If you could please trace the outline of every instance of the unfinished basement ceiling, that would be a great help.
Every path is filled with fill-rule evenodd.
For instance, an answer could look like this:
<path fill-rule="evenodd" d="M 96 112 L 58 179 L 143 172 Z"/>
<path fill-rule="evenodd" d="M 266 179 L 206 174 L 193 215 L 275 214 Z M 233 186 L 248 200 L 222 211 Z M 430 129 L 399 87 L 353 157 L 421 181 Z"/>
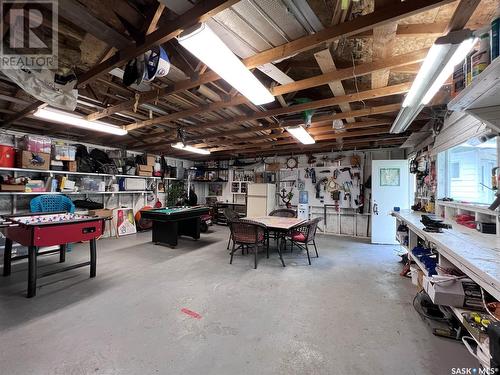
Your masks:
<path fill-rule="evenodd" d="M 242 0 L 224 2 L 208 24 L 244 62 L 253 59 L 264 62 L 255 65 L 254 73 L 266 86 L 278 91 L 275 102 L 258 107 L 243 99 L 223 80 L 205 79 L 211 72 L 172 38 L 162 44 L 169 54 L 173 67 L 169 75 L 140 88 L 125 87 L 120 78 L 124 63 L 108 70 L 79 89 L 78 112 L 96 119 L 127 127 L 130 133 L 123 137 L 114 137 L 44 122 L 29 116 L 11 119 L 18 113 L 33 103 L 34 99 L 14 85 L 7 77 L 0 75 L 0 114 L 5 127 L 57 136 L 71 136 L 76 142 L 83 139 L 98 143 L 111 143 L 132 149 L 188 157 L 193 156 L 171 148 L 179 128 L 183 130 L 188 143 L 212 150 L 212 157 L 219 158 L 321 151 L 339 147 L 362 148 L 377 146 L 400 146 L 413 129 L 417 130 L 428 121 L 431 111 L 424 111 L 407 134 L 395 136 L 388 134 L 388 129 L 398 111 L 404 95 L 420 66 L 420 62 L 390 65 L 395 56 L 409 56 L 430 46 L 450 21 L 460 2 L 434 0 L 431 10 L 399 16 L 396 22 L 345 36 L 341 35 L 333 41 L 314 41 L 325 29 L 332 30 L 339 25 L 371 14 L 387 4 L 403 4 L 396 0 L 376 0 L 362 0 L 350 3 L 349 9 L 341 9 L 340 0 Z M 77 19 L 60 19 L 61 60 L 66 68 L 73 67 L 80 76 L 123 48 L 123 43 L 134 46 L 134 38 L 144 30 L 169 27 L 181 14 L 188 16 L 200 6 L 198 1 L 180 0 L 113 0 L 110 4 L 92 0 L 66 0 L 59 3 L 67 11 L 78 6 L 83 7 Z M 294 109 L 299 100 L 311 101 L 314 113 L 310 132 L 317 141 L 316 145 L 306 148 L 296 143 L 283 128 L 291 122 L 300 122 L 303 111 Z M 474 28 L 488 23 L 496 9 L 496 0 L 482 0 L 466 24 Z M 379 73 L 357 73 L 369 64 L 378 60 L 387 61 L 388 69 Z M 306 46 L 301 51 L 280 55 L 275 47 L 285 46 L 291 49 L 298 39 Z M 438 107 L 447 101 L 449 94 L 445 86 L 432 103 Z M 343 80 L 332 82 L 323 75 L 338 68 L 342 73 Z M 335 118 L 346 126 L 342 134 L 331 128 Z M 421 3 L 430 4 L 432 0 L 415 0 L 403 6 Z M 101 22 L 101 29 L 93 33 L 93 22 Z M 261 57 L 269 53 L 279 57 L 266 60 Z M 111 38 L 117 32 L 121 38 Z M 321 66 L 317 56 L 323 57 Z"/>

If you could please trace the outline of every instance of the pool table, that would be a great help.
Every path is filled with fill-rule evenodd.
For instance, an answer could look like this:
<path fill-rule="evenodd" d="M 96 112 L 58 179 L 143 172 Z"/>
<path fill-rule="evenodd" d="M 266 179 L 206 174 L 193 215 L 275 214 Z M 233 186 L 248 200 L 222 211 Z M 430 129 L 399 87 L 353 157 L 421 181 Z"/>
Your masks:
<path fill-rule="evenodd" d="M 169 207 L 144 211 L 141 212 L 141 216 L 145 219 L 153 221 L 152 234 L 152 241 L 156 244 L 165 244 L 173 247 L 178 245 L 178 237 L 182 235 L 189 236 L 196 240 L 200 238 L 200 232 L 201 216 L 208 214 L 210 208 L 199 206 L 191 207 Z"/>

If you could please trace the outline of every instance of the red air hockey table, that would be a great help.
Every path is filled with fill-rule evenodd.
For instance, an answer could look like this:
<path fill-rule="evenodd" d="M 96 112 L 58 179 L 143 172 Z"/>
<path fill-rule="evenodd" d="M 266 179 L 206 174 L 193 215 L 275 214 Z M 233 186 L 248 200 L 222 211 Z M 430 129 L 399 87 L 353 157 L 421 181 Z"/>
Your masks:
<path fill-rule="evenodd" d="M 90 278 L 96 277 L 96 239 L 102 235 L 104 228 L 104 218 L 61 212 L 44 213 L 2 216 L 4 221 L 0 221 L 0 227 L 6 238 L 5 243 L 3 271 L 3 276 L 9 276 L 11 272 L 11 265 L 12 261 L 28 258 L 28 280 L 27 297 L 30 298 L 36 295 L 37 278 L 39 278 L 85 266 L 90 266 Z M 77 264 L 37 275 L 37 258 L 40 255 L 59 252 L 61 263 L 65 261 L 66 244 L 81 241 L 90 241 L 90 261 Z M 28 254 L 26 255 L 12 257 L 12 247 L 13 241 L 28 247 Z M 60 249 L 39 252 L 40 247 L 54 246 L 58 245 Z"/>

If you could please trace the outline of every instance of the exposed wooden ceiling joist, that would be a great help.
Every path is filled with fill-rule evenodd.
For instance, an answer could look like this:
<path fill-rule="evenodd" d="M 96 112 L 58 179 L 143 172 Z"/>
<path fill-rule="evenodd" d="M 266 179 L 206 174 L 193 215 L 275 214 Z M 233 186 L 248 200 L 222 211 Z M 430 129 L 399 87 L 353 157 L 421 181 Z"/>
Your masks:
<path fill-rule="evenodd" d="M 322 135 L 314 137 L 316 141 L 327 140 L 334 140 L 340 138 L 346 138 L 359 137 L 368 135 L 372 135 L 383 134 L 388 133 L 389 129 L 388 125 L 383 127 L 377 127 L 371 128 L 367 130 L 347 131 L 340 133 L 326 135 Z M 255 148 L 265 149 L 266 148 L 270 148 L 282 145 L 292 144 L 299 142 L 292 138 L 286 139 L 288 140 L 265 142 L 230 146 L 224 146 L 210 149 L 211 153 L 222 152 L 226 152 L 232 150 L 239 150 Z"/>
<path fill-rule="evenodd" d="M 114 68 L 123 64 L 129 60 L 150 49 L 152 46 L 161 44 L 176 37 L 185 29 L 200 22 L 207 20 L 214 15 L 238 2 L 238 0 L 206 0 L 193 7 L 190 11 L 180 16 L 176 19 L 163 26 L 145 37 L 143 43 L 121 49 L 108 59 L 87 71 L 78 78 L 78 86 L 80 87 L 94 80 Z"/>
<path fill-rule="evenodd" d="M 323 125 L 327 123 L 331 124 L 333 120 L 354 117 L 361 117 L 380 114 L 396 112 L 400 110 L 401 104 L 393 104 L 375 107 L 369 107 L 359 110 L 331 115 L 317 116 L 313 117 L 311 126 L 316 126 Z M 193 143 L 197 141 L 205 141 L 211 139 L 218 139 L 224 137 L 228 137 L 245 134 L 257 131 L 267 131 L 282 128 L 289 126 L 297 125 L 298 121 L 292 121 L 288 122 L 283 122 L 279 124 L 257 127 L 238 129 L 230 131 L 200 134 L 186 137 L 185 141 L 189 143 Z M 162 147 L 170 142 L 173 142 L 177 139 L 174 137 L 155 142 L 149 145 L 151 149 Z M 150 137 L 148 136 L 143 137 L 142 140 L 158 139 L 158 135 Z"/>
<path fill-rule="evenodd" d="M 329 47 L 328 49 L 315 53 L 314 56 L 321 70 L 324 74 L 331 72 L 338 70 L 333 59 L 333 55 Z M 328 84 L 331 91 L 334 96 L 342 96 L 346 94 L 343 84 L 341 80 L 331 80 Z M 351 107 L 349 103 L 344 103 L 339 105 L 342 112 L 347 112 L 351 111 Z M 350 123 L 355 122 L 354 118 L 347 118 L 346 121 Z M 353 68 L 353 73 L 355 70 Z"/>
<path fill-rule="evenodd" d="M 428 48 L 402 55 L 397 56 L 371 63 L 357 65 L 354 69 L 350 68 L 340 69 L 328 72 L 324 74 L 283 85 L 277 86 L 271 89 L 272 95 L 281 95 L 323 85 L 333 81 L 339 81 L 357 76 L 361 76 L 371 73 L 380 69 L 384 69 L 398 67 L 422 61 L 428 53 Z M 192 116 L 196 114 L 217 110 L 221 108 L 240 105 L 249 102 L 245 97 L 239 95 L 229 100 L 212 103 L 188 110 L 157 117 L 149 120 L 138 122 L 125 126 L 128 131 L 155 124 L 164 123 L 175 120 Z"/>
<path fill-rule="evenodd" d="M 88 9 L 75 0 L 65 0 L 59 3 L 59 15 L 74 24 L 77 25 L 90 34 L 105 42 L 110 46 L 116 47 L 122 49 L 129 47 L 134 44 L 124 35 L 92 15 Z M 52 6 L 49 4 L 45 4 L 45 6 Z"/>
<path fill-rule="evenodd" d="M 412 15 L 421 12 L 453 2 L 455 0 L 412 0 L 394 5 L 334 26 L 325 29 L 319 32 L 262 52 L 247 58 L 242 61 L 248 68 L 252 68 L 279 60 L 310 49 L 322 44 L 339 38 L 353 35 Z M 141 94 L 137 100 L 138 104 L 151 101 L 158 97 L 198 86 L 219 79 L 218 75 L 213 72 L 209 72 L 199 76 L 195 83 L 189 80 L 178 82 L 172 87 L 168 87 L 155 91 Z M 133 107 L 136 103 L 135 98 L 87 116 L 89 120 L 96 120 L 110 115 L 124 109 Z M 108 70 L 101 67 L 100 69 L 91 69 L 95 72 L 87 71 L 86 76 L 93 76 L 96 72 Z M 162 30 L 158 30 L 153 35 Z M 122 62 L 129 59 L 125 58 Z"/>

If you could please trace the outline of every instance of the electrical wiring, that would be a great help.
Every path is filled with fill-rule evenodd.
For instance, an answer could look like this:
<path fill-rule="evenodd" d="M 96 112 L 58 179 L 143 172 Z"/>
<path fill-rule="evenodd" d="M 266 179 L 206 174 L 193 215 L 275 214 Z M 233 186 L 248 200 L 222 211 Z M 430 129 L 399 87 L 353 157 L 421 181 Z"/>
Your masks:
<path fill-rule="evenodd" d="M 357 82 L 357 76 L 355 72 L 355 61 L 353 52 L 351 50 L 352 68 L 354 69 L 352 69 L 354 80 L 356 91 L 359 96 L 359 90 Z M 359 100 L 363 105 L 365 109 L 366 107 L 366 103 L 363 101 L 365 100 Z"/>
<path fill-rule="evenodd" d="M 414 308 L 417 312 L 421 316 L 430 320 L 441 322 L 449 322 L 449 319 L 447 318 L 442 318 L 431 316 L 427 314 L 421 309 L 417 308 L 417 307 L 415 304 L 417 298 L 425 293 L 424 290 L 420 290 L 415 296 L 412 303 Z"/>

